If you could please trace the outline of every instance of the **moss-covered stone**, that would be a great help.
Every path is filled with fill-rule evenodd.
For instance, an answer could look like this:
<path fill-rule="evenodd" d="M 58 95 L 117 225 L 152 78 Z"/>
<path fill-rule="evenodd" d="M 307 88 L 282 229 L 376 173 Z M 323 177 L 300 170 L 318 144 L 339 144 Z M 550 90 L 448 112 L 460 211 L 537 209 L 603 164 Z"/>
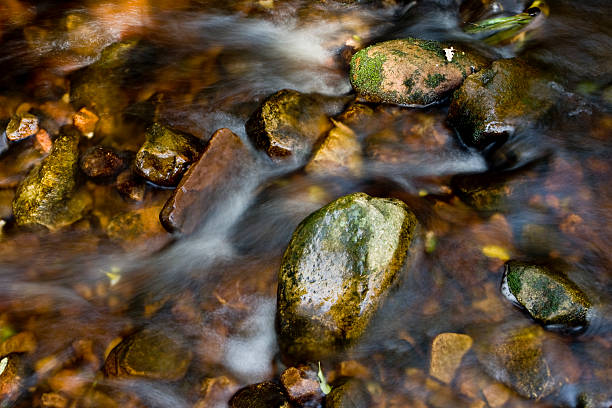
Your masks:
<path fill-rule="evenodd" d="M 229 400 L 229 408 L 288 408 L 291 406 L 282 391 L 281 387 L 277 384 L 270 381 L 264 382 L 248 386 L 241 389 Z"/>
<path fill-rule="evenodd" d="M 408 38 L 379 43 L 361 50 L 353 56 L 350 66 L 350 80 L 360 98 L 367 101 L 393 103 L 405 105 L 427 105 L 441 100 L 453 90 L 459 87 L 467 75 L 480 69 L 488 63 L 485 59 L 455 44 L 453 45 L 454 55 L 449 62 L 443 49 L 450 49 L 451 45 L 432 41 Z"/>
<path fill-rule="evenodd" d="M 449 122 L 458 130 L 465 144 L 478 148 L 483 148 L 493 143 L 504 141 L 518 130 L 533 125 L 547 113 L 553 105 L 556 93 L 549 78 L 520 59 L 502 59 L 494 62 L 491 67 L 469 76 L 454 94 L 449 110 Z"/>
<path fill-rule="evenodd" d="M 588 313 L 591 307 L 591 303 L 581 289 L 564 275 L 545 267 L 516 261 L 510 261 L 506 265 L 502 289 L 507 297 L 512 301 L 527 311 L 530 315 L 535 320 L 549 327 L 572 331 L 585 329 L 588 324 Z"/>
<path fill-rule="evenodd" d="M 111 377 L 128 377 L 132 376 L 173 381 L 183 378 L 188 368 L 192 358 L 192 352 L 184 346 L 178 338 L 165 333 L 160 329 L 145 329 L 130 336 L 125 339 L 111 351 L 106 360 L 104 369 L 106 374 Z"/>
<path fill-rule="evenodd" d="M 414 215 L 401 201 L 394 199 L 373 198 L 363 193 L 355 193 L 338 199 L 310 215 L 298 226 L 284 255 L 279 275 L 277 311 L 277 329 L 281 350 L 288 360 L 313 361 L 336 351 L 360 337 L 391 286 L 397 279 L 403 267 L 412 256 L 409 251 L 416 239 L 419 229 L 419 225 Z"/>
<path fill-rule="evenodd" d="M 362 381 L 351 378 L 339 380 L 338 384 L 334 385 L 330 393 L 325 397 L 325 408 L 367 408 L 371 406 L 372 400 L 367 390 L 366 386 Z"/>
<path fill-rule="evenodd" d="M 265 99 L 258 109 L 254 112 L 245 125 L 247 133 L 257 147 L 265 151 L 271 158 L 278 159 L 292 157 L 298 161 L 305 159 L 310 153 L 316 141 L 322 137 L 333 125 L 327 117 L 340 113 L 347 100 L 346 98 L 332 98 L 314 94 L 303 94 L 293 90 L 281 90 Z"/>
<path fill-rule="evenodd" d="M 32 169 L 18 187 L 13 204 L 13 213 L 18 225 L 42 225 L 52 230 L 70 224 L 80 218 L 85 205 L 82 196 L 75 194 L 76 178 L 78 170 L 78 146 L 80 134 L 74 127 L 63 127 L 59 136 L 54 142 L 51 152 L 42 162 Z"/>
<path fill-rule="evenodd" d="M 138 173 L 148 180 L 160 186 L 176 186 L 191 163 L 192 163 L 198 158 L 201 147 L 199 140 L 192 136 L 177 132 L 155 122 L 146 132 L 146 140 L 136 155 L 135 166 Z"/>

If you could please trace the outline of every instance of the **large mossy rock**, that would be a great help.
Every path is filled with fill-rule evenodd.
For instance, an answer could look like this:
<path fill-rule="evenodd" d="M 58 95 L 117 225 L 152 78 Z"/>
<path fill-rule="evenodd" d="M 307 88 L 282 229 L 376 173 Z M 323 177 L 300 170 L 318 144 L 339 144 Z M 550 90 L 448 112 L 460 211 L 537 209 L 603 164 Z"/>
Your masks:
<path fill-rule="evenodd" d="M 591 309 L 591 303 L 584 292 L 573 282 L 564 275 L 545 267 L 516 261 L 509 261 L 506 266 L 502 287 L 503 294 L 514 303 L 525 309 L 533 319 L 543 324 L 547 327 L 567 331 L 577 331 L 584 330 L 588 325 L 589 310 Z"/>
<path fill-rule="evenodd" d="M 228 404 L 230 408 L 290 408 L 291 406 L 284 394 L 280 385 L 270 381 L 266 381 L 261 383 L 250 385 L 239 390 L 230 400 Z"/>
<path fill-rule="evenodd" d="M 461 85 L 466 77 L 484 67 L 488 63 L 485 59 L 458 46 L 426 40 L 407 38 L 378 43 L 359 51 L 353 56 L 350 66 L 350 80 L 359 97 L 367 101 L 392 103 L 406 105 L 427 105 L 439 101 Z M 452 57 L 447 58 L 447 51 L 452 48 L 454 53 Z"/>
<path fill-rule="evenodd" d="M 125 339 L 111 351 L 106 360 L 104 370 L 108 377 L 140 377 L 172 381 L 179 380 L 185 376 L 192 359 L 192 352 L 182 344 L 181 340 L 171 333 L 165 333 L 161 330 L 145 329 L 130 336 Z"/>
<path fill-rule="evenodd" d="M 187 169 L 198 157 L 201 149 L 201 144 L 198 139 L 190 135 L 178 132 L 157 123 L 155 123 L 146 130 L 146 140 L 136 155 L 135 163 L 135 167 L 138 173 L 148 180 L 160 186 L 176 186 Z"/>
<path fill-rule="evenodd" d="M 490 67 L 468 77 L 454 94 L 449 110 L 448 120 L 450 124 L 456 128 L 465 144 L 481 149 L 493 143 L 502 142 L 517 131 L 534 125 L 547 114 L 553 105 L 557 94 L 554 83 L 541 72 L 519 59 L 504 59 L 493 62 Z"/>
<path fill-rule="evenodd" d="M 64 126 L 59 136 L 54 142 L 51 152 L 43 161 L 33 168 L 19 186 L 13 204 L 13 213 L 18 225 L 41 225 L 51 229 L 56 229 L 69 224 L 79 219 L 84 206 L 84 202 L 79 195 L 75 193 L 76 178 L 78 171 L 79 152 L 78 147 L 80 134 L 73 126 Z"/>
<path fill-rule="evenodd" d="M 403 266 L 413 257 L 410 252 L 419 230 L 419 225 L 415 216 L 401 201 L 394 199 L 374 198 L 362 193 L 355 193 L 338 199 L 310 215 L 298 226 L 284 255 L 279 275 L 277 314 L 277 327 L 281 351 L 288 360 L 313 361 L 336 351 L 360 337 L 390 288 L 397 279 Z"/>
<path fill-rule="evenodd" d="M 247 133 L 257 148 L 265 151 L 272 159 L 281 159 L 292 157 L 299 162 L 305 159 L 310 153 L 316 141 L 322 137 L 333 126 L 328 116 L 333 116 L 341 112 L 347 99 L 343 98 L 334 98 L 316 94 L 305 94 L 292 90 L 285 89 L 277 92 L 265 99 L 259 107 L 252 115 L 245 125 Z"/>

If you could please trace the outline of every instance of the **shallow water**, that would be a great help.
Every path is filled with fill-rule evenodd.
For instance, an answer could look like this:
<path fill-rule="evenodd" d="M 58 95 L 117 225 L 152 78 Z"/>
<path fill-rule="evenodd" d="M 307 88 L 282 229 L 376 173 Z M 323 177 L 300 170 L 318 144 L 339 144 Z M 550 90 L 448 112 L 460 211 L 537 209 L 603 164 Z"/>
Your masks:
<path fill-rule="evenodd" d="M 445 123 L 448 102 L 422 109 L 381 106 L 357 133 L 369 152 L 360 175 L 317 176 L 304 172 L 299 164 L 274 165 L 259 151 L 256 171 L 219 193 L 222 203 L 211 199 L 206 218 L 191 237 L 170 236 L 160 228 L 126 243 L 108 238 L 102 227 L 112 215 L 141 208 L 161 208 L 171 191 L 148 185 L 143 203 L 126 203 L 112 187 L 83 183 L 94 198 L 93 216 L 56 233 L 16 229 L 10 216 L 10 202 L 16 183 L 9 177 L 25 170 L 6 164 L 17 156 L 14 147 L 0 158 L 0 208 L 5 221 L 0 248 L 0 324 L 15 332 L 32 331 L 38 348 L 26 356 L 23 393 L 1 406 L 40 406 L 43 393 L 58 392 L 79 406 L 95 389 L 129 406 L 170 407 L 223 406 L 238 387 L 277 377 L 283 371 L 274 330 L 276 279 L 281 257 L 297 224 L 306 216 L 337 197 L 357 191 L 404 200 L 423 224 L 428 250 L 394 290 L 363 339 L 349 351 L 321 363 L 330 377 L 343 375 L 340 361 L 356 360 L 377 406 L 476 406 L 477 400 L 496 407 L 489 388 L 492 383 L 472 352 L 467 355 L 454 382 L 445 386 L 427 377 L 431 340 L 441 332 L 469 333 L 477 343 L 513 325 L 529 324 L 529 318 L 501 296 L 500 286 L 505 258 L 552 261 L 564 265 L 570 277 L 596 299 L 599 323 L 582 336 L 551 335 L 572 350 L 572 357 L 559 362 L 568 379 L 559 393 L 541 401 L 528 401 L 509 391 L 495 392 L 507 396 L 503 406 L 578 406 L 579 394 L 595 395 L 600 406 L 612 406 L 612 369 L 610 211 L 611 58 L 612 30 L 604 17 L 612 12 L 609 1 L 550 1 L 550 13 L 521 46 L 489 47 L 462 32 L 464 10 L 456 1 L 385 1 L 348 5 L 327 1 L 163 1 L 125 0 L 116 2 L 0 2 L 0 60 L 0 119 L 9 117 L 23 102 L 39 107 L 47 103 L 60 112 L 72 109 L 61 101 L 71 72 L 95 62 L 104 46 L 133 37 L 146 41 L 145 49 L 132 64 L 129 80 L 122 83 L 133 105 L 161 92 L 165 96 L 158 115 L 169 125 L 207 141 L 218 128 L 227 127 L 247 141 L 244 123 L 265 96 L 284 88 L 339 97 L 351 93 L 346 57 L 354 50 L 378 41 L 409 36 L 465 42 L 492 57 L 522 56 L 554 75 L 575 106 L 563 106 L 540 127 L 514 136 L 499 149 L 484 154 L 468 149 Z M 179 336 L 195 355 L 185 378 L 177 382 L 106 378 L 100 370 L 112 341 L 142 327 L 160 327 Z M 463 174 L 485 174 L 483 180 L 503 178 L 507 186 L 505 206 L 495 213 L 478 213 L 452 194 L 451 177 Z M 144 140 L 141 124 L 110 115 L 87 146 L 103 142 L 135 152 Z M 217 399 L 204 400 L 203 380 L 225 376 L 232 382 Z M 525 3 L 502 1 L 510 15 L 524 10 Z M 75 342 L 91 341 L 91 354 L 79 352 Z"/>

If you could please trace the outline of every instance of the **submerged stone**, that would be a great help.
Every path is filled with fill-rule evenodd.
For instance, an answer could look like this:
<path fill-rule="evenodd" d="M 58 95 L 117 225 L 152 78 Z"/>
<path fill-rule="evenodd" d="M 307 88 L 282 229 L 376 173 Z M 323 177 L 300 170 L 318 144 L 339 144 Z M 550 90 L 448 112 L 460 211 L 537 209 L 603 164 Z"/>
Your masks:
<path fill-rule="evenodd" d="M 307 404 L 312 405 L 320 403 L 324 395 L 321 390 L 319 381 L 318 381 L 316 372 L 307 366 L 302 366 L 298 367 L 291 367 L 285 370 L 281 376 L 281 382 L 290 401 L 300 406 Z"/>
<path fill-rule="evenodd" d="M 357 176 L 361 175 L 363 165 L 362 148 L 356 134 L 347 126 L 339 122 L 334 122 L 336 126 L 330 130 L 327 136 L 318 148 L 314 152 L 310 160 L 305 169 L 306 173 Z"/>
<path fill-rule="evenodd" d="M 474 335 L 476 356 L 487 373 L 495 379 L 503 383 L 523 397 L 537 400 L 545 397 L 560 389 L 563 385 L 576 379 L 579 369 L 570 349 L 559 339 L 554 335 L 543 330 L 540 326 L 534 325 L 519 327 L 513 324 L 488 328 L 489 332 Z"/>
<path fill-rule="evenodd" d="M 545 116 L 553 105 L 556 93 L 553 82 L 540 72 L 519 59 L 504 59 L 493 62 L 491 67 L 469 76 L 454 94 L 449 110 L 448 120 L 450 124 L 456 128 L 465 144 L 481 149 L 493 143 L 503 142 L 519 129 L 532 126 Z"/>
<path fill-rule="evenodd" d="M 312 361 L 333 353 L 360 337 L 392 285 L 398 278 L 404 265 L 412 260 L 411 250 L 419 230 L 419 225 L 415 216 L 401 201 L 394 199 L 374 198 L 362 193 L 355 193 L 338 199 L 310 215 L 298 226 L 284 255 L 279 275 L 277 310 L 277 326 L 279 343 L 284 356 L 291 360 Z"/>
<path fill-rule="evenodd" d="M 39 129 L 39 120 L 37 116 L 27 113 L 23 113 L 14 116 L 7 125 L 6 130 L 6 136 L 9 141 L 14 142 L 27 138 L 37 133 Z"/>
<path fill-rule="evenodd" d="M 23 370 L 20 359 L 14 353 L 5 357 L 0 358 L 0 396 L 1 406 L 13 406 L 13 404 L 17 399 L 22 391 L 24 380 Z"/>
<path fill-rule="evenodd" d="M 290 404 L 284 395 L 280 386 L 272 381 L 267 381 L 261 383 L 248 386 L 240 390 L 229 400 L 229 408 L 289 408 Z"/>
<path fill-rule="evenodd" d="M 364 383 L 359 380 L 350 378 L 341 380 L 339 384 L 335 385 L 325 399 L 325 408 L 367 408 L 371 406 L 372 401 Z"/>
<path fill-rule="evenodd" d="M 200 148 L 200 141 L 193 136 L 177 132 L 155 122 L 146 132 L 146 140 L 136 155 L 135 164 L 136 170 L 146 179 L 160 186 L 173 186 L 177 185 L 190 164 L 196 160 L 199 154 Z"/>
<path fill-rule="evenodd" d="M 469 351 L 472 346 L 473 342 L 472 338 L 468 335 L 455 333 L 442 333 L 435 337 L 432 343 L 430 366 L 429 372 L 431 376 L 447 384 L 451 383 L 459 366 L 465 354 Z"/>
<path fill-rule="evenodd" d="M 123 158 L 111 148 L 102 146 L 94 146 L 86 151 L 81 158 L 80 163 L 80 167 L 84 174 L 95 180 L 109 179 L 117 175 L 125 166 Z"/>
<path fill-rule="evenodd" d="M 350 66 L 350 80 L 359 97 L 370 102 L 381 102 L 408 105 L 426 105 L 440 101 L 460 85 L 467 76 L 479 70 L 488 63 L 485 59 L 458 46 L 426 40 L 408 38 L 388 41 L 376 44 L 361 50 L 353 56 Z M 445 50 L 452 50 L 452 57 Z"/>
<path fill-rule="evenodd" d="M 506 263 L 502 287 L 502 291 L 507 298 L 527 311 L 532 318 L 549 328 L 560 329 L 566 331 L 579 331 L 587 329 L 591 304 L 586 295 L 578 286 L 563 274 L 541 266 L 515 261 Z"/>
<path fill-rule="evenodd" d="M 70 224 L 80 218 L 82 207 L 81 202 L 72 200 L 75 195 L 76 176 L 78 171 L 78 154 L 79 133 L 74 127 L 64 126 L 59 136 L 54 142 L 51 152 L 40 164 L 33 168 L 19 186 L 13 204 L 13 213 L 18 225 L 42 225 L 50 229 L 54 229 Z"/>
<path fill-rule="evenodd" d="M 192 165 L 182 178 L 180 183 L 160 213 L 160 219 L 164 227 L 171 232 L 181 232 L 187 234 L 193 232 L 206 216 L 221 204 L 225 202 L 232 193 L 232 188 L 236 188 L 240 185 L 250 184 L 245 180 L 254 175 L 255 159 L 249 147 L 235 134 L 228 129 L 220 129 L 215 132 L 198 161 Z"/>
<path fill-rule="evenodd" d="M 172 381 L 180 380 L 186 373 L 192 358 L 192 352 L 181 343 L 180 339 L 164 333 L 160 330 L 145 329 L 130 336 L 125 339 L 111 351 L 106 360 L 104 368 L 106 374 L 110 377 L 140 377 Z"/>
<path fill-rule="evenodd" d="M 336 115 L 342 110 L 345 100 L 316 94 L 303 94 L 293 90 L 286 89 L 277 92 L 265 99 L 258 109 L 254 112 L 245 125 L 247 133 L 257 148 L 264 150 L 272 159 L 281 159 L 291 156 L 298 161 L 305 159 L 310 153 L 315 142 L 325 134 L 333 125 L 327 117 Z"/>

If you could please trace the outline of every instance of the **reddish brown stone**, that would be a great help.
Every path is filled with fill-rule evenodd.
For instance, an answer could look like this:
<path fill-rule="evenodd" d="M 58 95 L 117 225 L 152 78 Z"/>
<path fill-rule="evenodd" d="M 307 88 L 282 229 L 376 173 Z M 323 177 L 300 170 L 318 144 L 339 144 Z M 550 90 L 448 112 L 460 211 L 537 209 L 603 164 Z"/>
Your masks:
<path fill-rule="evenodd" d="M 209 211 L 221 202 L 230 199 L 231 187 L 237 180 L 242 180 L 253 172 L 255 159 L 247 145 L 236 135 L 228 129 L 223 128 L 215 132 L 201 157 L 189 169 L 182 178 L 180 183 L 160 213 L 160 219 L 165 228 L 172 232 L 176 231 L 188 234 L 193 232 Z"/>
<path fill-rule="evenodd" d="M 291 401 L 297 404 L 302 405 L 310 401 L 320 401 L 324 396 L 320 388 L 315 372 L 306 366 L 300 366 L 299 368 L 291 367 L 284 371 L 281 376 L 281 382 L 285 390 Z"/>
<path fill-rule="evenodd" d="M 80 168 L 87 176 L 93 179 L 108 179 L 118 174 L 125 166 L 123 159 L 111 148 L 100 146 L 94 146 L 84 153 L 80 161 Z"/>
<path fill-rule="evenodd" d="M 96 125 L 100 118 L 93 112 L 84 107 L 79 110 L 78 112 L 73 115 L 73 122 L 75 127 L 81 131 L 85 136 L 90 137 L 93 135 Z"/>

